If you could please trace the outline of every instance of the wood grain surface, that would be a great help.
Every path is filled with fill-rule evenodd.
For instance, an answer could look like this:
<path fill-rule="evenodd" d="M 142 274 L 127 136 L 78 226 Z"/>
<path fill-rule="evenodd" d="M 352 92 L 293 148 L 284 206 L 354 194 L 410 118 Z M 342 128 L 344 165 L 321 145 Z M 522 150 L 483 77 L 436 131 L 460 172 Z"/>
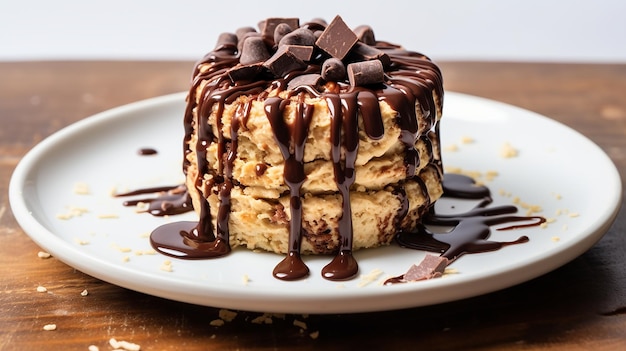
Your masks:
<path fill-rule="evenodd" d="M 603 238 L 587 252 L 564 266 L 536 279 L 498 292 L 444 304 L 389 312 L 336 315 L 295 315 L 275 316 L 270 324 L 252 324 L 258 313 L 239 312 L 235 320 L 213 327 L 210 322 L 218 318 L 219 309 L 192 305 L 163 299 L 127 290 L 85 275 L 54 258 L 42 259 L 37 254 L 40 250 L 19 227 L 12 215 L 7 194 L 10 175 L 22 156 L 39 141 L 71 123 L 118 105 L 187 89 L 193 64 L 189 62 L 2 62 L 0 66 L 0 350 L 87 350 L 91 344 L 102 350 L 112 350 L 108 339 L 124 340 L 140 345 L 142 350 L 350 350 L 354 349 L 381 350 L 626 350 L 626 213 L 622 207 L 615 223 Z M 468 93 L 509 103 L 549 116 L 577 130 L 598 144 L 619 167 L 623 183 L 626 175 L 626 65 L 616 65 L 480 62 L 441 62 L 446 90 Z M 44 325 L 56 324 L 56 331 L 44 331 Z M 46 286 L 47 292 L 37 292 L 37 286 Z M 307 330 L 293 322 L 305 322 Z M 585 167 L 583 154 L 579 167 Z M 595 184 L 580 184 L 591 188 Z"/>

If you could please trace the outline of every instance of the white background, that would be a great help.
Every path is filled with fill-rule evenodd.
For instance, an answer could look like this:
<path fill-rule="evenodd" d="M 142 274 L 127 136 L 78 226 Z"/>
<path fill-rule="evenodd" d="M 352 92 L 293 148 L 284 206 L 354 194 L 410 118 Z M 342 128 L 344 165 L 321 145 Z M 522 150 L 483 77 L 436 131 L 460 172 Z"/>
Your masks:
<path fill-rule="evenodd" d="M 350 2 L 339 0 L 278 1 L 266 0 L 168 0 L 0 0 L 0 60 L 85 59 L 198 59 L 213 47 L 218 33 L 225 31 L 235 31 L 238 27 L 252 25 L 267 17 L 299 17 L 305 21 L 319 16 L 330 21 L 337 13 L 352 27 L 362 24 L 371 24 L 378 39 L 399 43 L 410 49 L 423 52 L 437 60 L 561 61 L 570 62 L 626 62 L 626 1 L 616 0 L 584 1 L 506 0 L 401 0 L 363 0 Z"/>

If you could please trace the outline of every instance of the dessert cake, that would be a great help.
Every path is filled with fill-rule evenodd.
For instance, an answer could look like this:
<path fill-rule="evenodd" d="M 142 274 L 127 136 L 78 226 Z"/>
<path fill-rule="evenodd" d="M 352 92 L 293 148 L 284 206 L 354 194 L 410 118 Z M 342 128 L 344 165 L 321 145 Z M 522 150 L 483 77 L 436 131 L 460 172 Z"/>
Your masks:
<path fill-rule="evenodd" d="M 200 253 L 197 257 L 219 256 L 237 246 L 286 254 L 286 258 L 275 268 L 274 275 L 281 279 L 296 279 L 309 274 L 299 254 L 336 254 L 335 259 L 321 272 L 327 279 L 346 279 L 356 274 L 358 267 L 351 254 L 353 250 L 388 245 L 399 231 L 413 229 L 442 193 L 442 168 L 438 134 L 443 100 L 441 71 L 428 57 L 376 39 L 370 26 L 350 27 L 338 16 L 329 23 L 317 19 L 301 24 L 298 18 L 270 18 L 259 23 L 259 30 L 250 27 L 220 35 L 216 47 L 197 63 L 194 71 L 184 119 L 184 170 L 187 188 L 200 221 L 181 233 L 184 243 Z"/>

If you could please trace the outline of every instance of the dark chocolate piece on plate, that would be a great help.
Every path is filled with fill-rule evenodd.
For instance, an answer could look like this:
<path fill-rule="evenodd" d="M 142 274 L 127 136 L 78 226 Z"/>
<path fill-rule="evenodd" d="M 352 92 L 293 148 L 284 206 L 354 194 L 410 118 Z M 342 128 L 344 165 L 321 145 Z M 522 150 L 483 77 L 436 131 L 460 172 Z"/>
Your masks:
<path fill-rule="evenodd" d="M 293 53 L 288 50 L 288 46 L 281 46 L 271 58 L 264 62 L 263 66 L 270 70 L 275 76 L 279 77 L 283 77 L 287 74 L 293 71 L 297 70 L 301 70 L 307 67 L 306 63 L 294 55 Z"/>
<path fill-rule="evenodd" d="M 365 61 L 352 63 L 347 66 L 348 79 L 352 86 L 362 86 L 372 84 L 382 83 L 384 80 L 384 69 L 380 60 L 372 60 L 370 61 Z"/>
<path fill-rule="evenodd" d="M 449 262 L 447 258 L 441 256 L 437 256 L 428 254 L 418 265 L 412 265 L 409 269 L 404 275 L 404 281 L 417 281 L 430 279 L 435 278 L 442 276 Z"/>
<path fill-rule="evenodd" d="M 344 58 L 358 40 L 357 36 L 345 23 L 340 16 L 336 16 L 333 20 L 322 33 L 315 43 L 318 47 L 333 57 L 340 59 L 340 60 Z"/>

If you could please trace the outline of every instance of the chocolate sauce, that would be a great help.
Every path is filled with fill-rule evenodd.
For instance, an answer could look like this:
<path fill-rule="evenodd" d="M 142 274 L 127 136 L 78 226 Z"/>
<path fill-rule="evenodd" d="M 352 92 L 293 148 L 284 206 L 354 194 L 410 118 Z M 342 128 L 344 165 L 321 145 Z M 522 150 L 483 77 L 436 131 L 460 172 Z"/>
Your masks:
<path fill-rule="evenodd" d="M 123 206 L 135 206 L 141 203 L 149 205 L 144 211 L 156 216 L 160 216 L 175 215 L 193 211 L 192 202 L 186 187 L 183 185 L 178 186 L 169 186 L 145 188 L 114 195 L 117 197 L 125 197 L 150 194 L 155 194 L 154 197 L 147 197 L 124 201 Z"/>
<path fill-rule="evenodd" d="M 138 154 L 142 156 L 155 155 L 159 152 L 155 149 L 151 148 L 141 148 L 138 150 Z"/>

